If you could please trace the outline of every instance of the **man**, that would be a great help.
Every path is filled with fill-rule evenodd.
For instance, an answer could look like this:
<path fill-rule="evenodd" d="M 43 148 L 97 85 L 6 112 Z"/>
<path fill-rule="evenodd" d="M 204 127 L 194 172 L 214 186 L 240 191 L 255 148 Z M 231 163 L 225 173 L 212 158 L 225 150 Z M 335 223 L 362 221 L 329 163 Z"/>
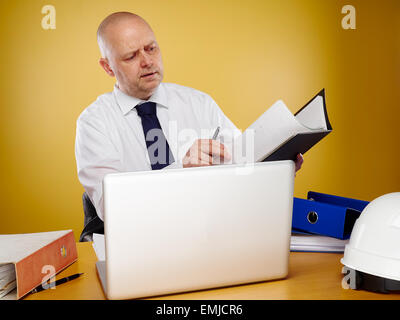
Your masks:
<path fill-rule="evenodd" d="M 76 158 L 79 178 L 96 210 L 98 216 L 103 220 L 102 181 L 105 174 L 181 167 L 208 166 L 220 161 L 230 161 L 231 157 L 224 144 L 214 139 L 210 139 L 216 128 L 220 128 L 221 136 L 227 141 L 241 133 L 224 114 L 212 98 L 206 94 L 196 90 L 178 85 L 163 83 L 163 64 L 160 50 L 154 34 L 147 22 L 137 15 L 127 12 L 119 12 L 110 15 L 100 24 L 97 35 L 101 56 L 99 63 L 108 75 L 116 78 L 116 84 L 113 92 L 102 95 L 91 105 L 82 112 L 77 122 L 76 145 Z M 302 161 L 301 155 L 296 163 L 297 170 L 301 167 Z"/>

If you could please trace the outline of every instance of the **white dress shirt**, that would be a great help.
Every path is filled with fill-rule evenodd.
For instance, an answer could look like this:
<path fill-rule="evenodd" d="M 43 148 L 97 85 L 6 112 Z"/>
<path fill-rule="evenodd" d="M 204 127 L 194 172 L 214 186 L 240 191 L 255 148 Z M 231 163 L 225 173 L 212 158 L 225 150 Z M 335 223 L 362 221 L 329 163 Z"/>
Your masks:
<path fill-rule="evenodd" d="M 125 94 L 115 86 L 114 91 L 102 95 L 93 103 L 82 112 L 77 121 L 75 151 L 79 179 L 96 209 L 98 215 L 103 221 L 104 217 L 103 208 L 102 185 L 103 176 L 110 173 L 152 170 L 140 118 L 137 113 L 135 106 L 144 101 Z M 220 127 L 220 137 L 222 141 L 229 141 L 241 133 L 235 126 L 224 114 L 213 99 L 209 95 L 194 89 L 170 83 L 161 83 L 155 92 L 147 101 L 156 102 L 157 114 L 161 127 L 171 149 L 175 162 L 166 168 L 177 168 L 182 167 L 182 160 L 190 146 L 199 138 L 210 139 L 217 127 Z"/>

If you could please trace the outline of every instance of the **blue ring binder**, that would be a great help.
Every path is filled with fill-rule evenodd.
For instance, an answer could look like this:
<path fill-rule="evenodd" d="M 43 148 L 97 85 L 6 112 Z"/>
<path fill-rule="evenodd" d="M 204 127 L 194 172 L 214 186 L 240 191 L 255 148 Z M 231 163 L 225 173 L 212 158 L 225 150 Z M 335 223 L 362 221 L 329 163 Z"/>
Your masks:
<path fill-rule="evenodd" d="M 368 201 L 353 199 L 315 192 L 310 191 L 307 196 L 307 199 L 294 198 L 293 210 L 292 227 L 293 231 L 298 231 L 334 237 L 342 240 L 350 238 L 352 229 L 356 220 L 360 215 L 363 209 L 368 205 Z M 314 211 L 316 216 L 315 222 L 310 221 L 310 215 Z"/>

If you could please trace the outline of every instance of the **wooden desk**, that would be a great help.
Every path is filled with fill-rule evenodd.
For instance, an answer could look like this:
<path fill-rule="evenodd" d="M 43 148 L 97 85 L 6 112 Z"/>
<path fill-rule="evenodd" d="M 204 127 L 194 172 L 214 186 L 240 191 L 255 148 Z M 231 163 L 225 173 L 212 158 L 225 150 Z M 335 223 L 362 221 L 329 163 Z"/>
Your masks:
<path fill-rule="evenodd" d="M 289 274 L 287 279 L 218 289 L 206 290 L 182 294 L 177 294 L 159 297 L 153 299 L 173 299 L 177 300 L 194 299 L 256 299 L 272 299 L 276 300 L 297 299 L 330 299 L 347 300 L 370 299 L 391 299 L 400 300 L 400 294 L 380 294 L 341 288 L 341 282 L 343 277 L 341 273 L 342 267 L 340 260 L 343 254 L 323 253 L 297 253 L 291 252 L 290 257 Z M 95 264 L 97 258 L 92 247 L 92 243 L 86 243 L 77 243 L 78 253 L 78 261 L 57 275 L 57 279 L 80 272 L 85 272 L 81 277 L 59 286 L 55 289 L 51 289 L 26 296 L 24 300 L 82 300 L 93 300 L 106 299 L 97 275 Z"/>

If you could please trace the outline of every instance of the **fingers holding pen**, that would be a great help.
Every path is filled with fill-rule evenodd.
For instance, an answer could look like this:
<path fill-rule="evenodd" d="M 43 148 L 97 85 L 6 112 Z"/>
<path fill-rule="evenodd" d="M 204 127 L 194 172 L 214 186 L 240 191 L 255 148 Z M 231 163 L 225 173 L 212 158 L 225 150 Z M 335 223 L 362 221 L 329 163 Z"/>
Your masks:
<path fill-rule="evenodd" d="M 216 140 L 210 139 L 197 139 L 194 143 L 189 149 L 186 154 L 183 160 L 183 166 L 188 167 L 205 166 L 222 163 L 226 160 L 228 161 L 232 158 L 229 153 L 223 144 Z"/>

